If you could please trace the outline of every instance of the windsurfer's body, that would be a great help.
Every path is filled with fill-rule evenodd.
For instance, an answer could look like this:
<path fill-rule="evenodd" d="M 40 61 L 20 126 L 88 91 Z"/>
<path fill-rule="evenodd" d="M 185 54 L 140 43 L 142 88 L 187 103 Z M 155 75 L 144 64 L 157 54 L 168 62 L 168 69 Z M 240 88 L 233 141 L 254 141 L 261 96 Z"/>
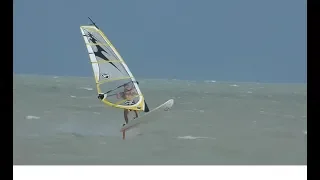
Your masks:
<path fill-rule="evenodd" d="M 122 99 L 126 100 L 125 103 L 126 105 L 130 105 L 135 104 L 134 98 L 137 94 L 137 93 L 134 87 L 129 85 L 130 84 L 126 84 L 124 87 L 124 91 L 119 93 L 117 93 L 117 97 L 118 99 L 122 98 Z M 126 109 L 124 109 L 124 118 L 126 123 L 128 123 L 128 114 L 130 110 Z M 136 110 L 132 110 L 134 111 L 136 116 L 135 118 L 139 117 L 138 116 L 138 114 Z"/>

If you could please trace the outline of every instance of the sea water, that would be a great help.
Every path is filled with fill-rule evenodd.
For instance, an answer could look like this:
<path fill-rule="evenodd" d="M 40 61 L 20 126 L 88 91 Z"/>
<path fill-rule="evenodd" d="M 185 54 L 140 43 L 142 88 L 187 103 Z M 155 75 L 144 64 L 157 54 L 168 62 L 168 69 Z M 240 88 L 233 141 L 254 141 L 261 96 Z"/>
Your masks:
<path fill-rule="evenodd" d="M 171 110 L 163 113 L 162 117 L 128 132 L 126 140 L 122 140 L 122 135 L 119 130 L 124 121 L 122 110 L 109 107 L 102 104 L 98 99 L 93 78 L 89 77 L 69 77 L 26 75 L 14 75 L 13 86 L 13 163 L 27 165 L 158 165 L 294 165 L 307 165 L 307 101 L 306 84 L 279 84 L 247 83 L 208 81 L 193 81 L 162 79 L 139 79 L 140 88 L 144 94 L 150 110 L 172 98 L 176 102 Z"/>

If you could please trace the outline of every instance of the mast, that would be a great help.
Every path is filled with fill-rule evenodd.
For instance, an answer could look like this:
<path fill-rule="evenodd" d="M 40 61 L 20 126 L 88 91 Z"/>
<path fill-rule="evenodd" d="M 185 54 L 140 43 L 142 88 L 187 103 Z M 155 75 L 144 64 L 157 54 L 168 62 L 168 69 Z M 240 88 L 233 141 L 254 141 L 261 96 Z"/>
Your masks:
<path fill-rule="evenodd" d="M 89 17 L 88 17 L 92 24 L 90 25 L 94 25 L 98 30 L 99 28 L 98 27 L 93 20 Z"/>

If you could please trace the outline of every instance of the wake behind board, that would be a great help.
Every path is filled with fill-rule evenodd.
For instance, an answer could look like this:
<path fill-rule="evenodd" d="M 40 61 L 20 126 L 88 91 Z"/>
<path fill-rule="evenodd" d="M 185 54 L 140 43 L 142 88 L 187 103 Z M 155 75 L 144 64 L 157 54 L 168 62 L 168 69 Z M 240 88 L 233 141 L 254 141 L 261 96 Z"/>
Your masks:
<path fill-rule="evenodd" d="M 141 116 L 136 119 L 129 121 L 129 123 L 122 127 L 120 131 L 121 132 L 127 131 L 128 130 L 141 124 L 145 124 L 151 121 L 151 120 L 155 120 L 159 118 L 161 116 L 162 112 L 167 111 L 171 109 L 174 103 L 174 101 L 175 100 L 171 99 L 161 105 L 157 107 L 145 114 Z"/>

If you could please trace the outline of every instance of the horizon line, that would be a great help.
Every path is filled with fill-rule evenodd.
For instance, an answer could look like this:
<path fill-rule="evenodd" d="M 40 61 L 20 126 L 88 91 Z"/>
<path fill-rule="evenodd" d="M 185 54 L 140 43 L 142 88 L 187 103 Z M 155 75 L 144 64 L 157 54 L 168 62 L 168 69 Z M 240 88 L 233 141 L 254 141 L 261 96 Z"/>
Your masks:
<path fill-rule="evenodd" d="M 198 82 L 217 83 L 247 83 L 266 84 L 300 84 L 307 85 L 307 82 L 266 82 L 260 81 L 262 82 L 252 81 L 222 81 L 215 79 L 209 79 L 203 80 L 205 79 L 193 80 L 184 79 L 170 78 L 151 78 L 135 77 L 136 79 L 149 80 L 170 80 L 187 81 Z M 14 73 L 13 71 L 13 75 L 24 76 L 22 75 L 36 76 L 55 77 L 71 77 L 77 78 L 75 77 L 86 78 L 93 78 L 93 76 L 88 76 L 62 75 L 52 75 L 46 74 L 48 75 L 43 74 L 23 73 Z M 215 82 L 210 82 L 210 81 L 214 81 Z"/>

